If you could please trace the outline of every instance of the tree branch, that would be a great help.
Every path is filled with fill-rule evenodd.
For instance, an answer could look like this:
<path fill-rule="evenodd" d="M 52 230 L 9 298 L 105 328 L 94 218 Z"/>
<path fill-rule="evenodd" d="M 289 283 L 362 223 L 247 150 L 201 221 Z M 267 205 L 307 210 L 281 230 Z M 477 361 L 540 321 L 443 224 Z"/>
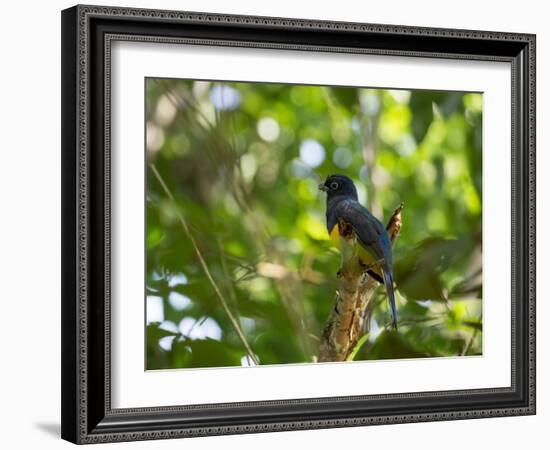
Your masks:
<path fill-rule="evenodd" d="M 354 351 L 361 337 L 370 332 L 370 321 L 374 307 L 373 295 L 379 284 L 375 279 L 364 273 L 357 259 L 357 254 L 352 250 L 356 247 L 355 236 L 341 236 L 348 241 L 351 248 L 350 254 L 346 255 L 342 263 L 342 268 L 338 274 L 340 281 L 340 289 L 336 292 L 335 305 L 330 315 L 320 340 L 319 355 L 318 362 L 341 361 L 346 361 Z M 387 225 L 387 231 L 392 242 L 396 239 L 402 226 L 401 214 L 403 207 L 403 203 L 394 212 Z"/>

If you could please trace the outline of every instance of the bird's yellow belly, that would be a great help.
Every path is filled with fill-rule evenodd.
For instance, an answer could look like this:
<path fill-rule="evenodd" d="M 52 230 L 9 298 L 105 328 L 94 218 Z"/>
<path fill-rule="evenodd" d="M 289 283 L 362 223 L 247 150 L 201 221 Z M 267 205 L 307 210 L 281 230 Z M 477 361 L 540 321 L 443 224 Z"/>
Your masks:
<path fill-rule="evenodd" d="M 339 243 L 340 236 L 338 224 L 335 224 L 330 233 L 329 233 L 331 241 L 335 243 Z"/>
<path fill-rule="evenodd" d="M 383 275 L 379 264 L 376 263 L 377 259 L 367 250 L 360 245 L 357 252 L 360 259 L 363 265 L 369 266 L 369 269 L 381 277 L 383 277 Z"/>
<path fill-rule="evenodd" d="M 351 250 L 351 252 L 356 254 L 359 258 L 361 262 L 364 266 L 370 266 L 368 270 L 371 270 L 377 274 L 381 277 L 383 276 L 378 264 L 373 264 L 377 261 L 372 254 L 359 243 L 354 244 L 356 245 L 351 244 L 352 247 L 355 247 L 355 250 Z M 342 246 L 349 247 L 350 245 L 345 239 L 341 239 L 338 222 L 332 229 L 329 234 L 332 242 L 339 247 L 342 252 L 344 257 L 344 253 L 349 253 L 350 249 L 342 248 Z"/>

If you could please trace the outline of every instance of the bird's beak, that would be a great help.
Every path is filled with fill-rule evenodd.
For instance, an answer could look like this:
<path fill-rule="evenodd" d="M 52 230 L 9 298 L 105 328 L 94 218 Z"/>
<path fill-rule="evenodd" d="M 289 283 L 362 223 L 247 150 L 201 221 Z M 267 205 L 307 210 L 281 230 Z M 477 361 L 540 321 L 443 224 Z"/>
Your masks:
<path fill-rule="evenodd" d="M 318 189 L 325 192 L 328 192 L 328 187 L 324 184 L 323 183 L 318 185 Z"/>

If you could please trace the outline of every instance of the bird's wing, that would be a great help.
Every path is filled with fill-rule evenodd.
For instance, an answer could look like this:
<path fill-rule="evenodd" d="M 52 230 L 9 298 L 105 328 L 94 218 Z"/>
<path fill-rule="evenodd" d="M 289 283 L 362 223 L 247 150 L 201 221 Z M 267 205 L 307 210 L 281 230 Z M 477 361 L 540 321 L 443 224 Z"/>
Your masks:
<path fill-rule="evenodd" d="M 376 259 L 384 259 L 390 268 L 392 263 L 391 258 L 391 244 L 386 230 L 383 224 L 375 217 L 366 208 L 356 201 L 351 199 L 339 202 L 335 211 L 335 215 L 340 219 L 351 225 L 361 245 Z"/>

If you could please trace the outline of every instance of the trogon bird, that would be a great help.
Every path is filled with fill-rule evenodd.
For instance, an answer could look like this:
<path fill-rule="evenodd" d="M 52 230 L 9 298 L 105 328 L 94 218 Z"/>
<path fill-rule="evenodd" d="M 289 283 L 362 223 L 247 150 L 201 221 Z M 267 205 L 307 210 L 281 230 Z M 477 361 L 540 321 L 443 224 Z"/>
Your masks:
<path fill-rule="evenodd" d="M 326 209 L 327 227 L 331 239 L 335 242 L 339 242 L 343 233 L 342 227 L 350 227 L 354 233 L 358 244 L 357 252 L 360 264 L 368 274 L 379 282 L 384 284 L 387 291 L 392 313 L 392 325 L 397 330 L 397 315 L 394 292 L 392 266 L 392 255 L 391 242 L 385 227 L 369 210 L 359 203 L 356 187 L 351 179 L 343 175 L 330 175 L 325 182 L 319 185 L 319 189 L 327 193 L 327 205 Z"/>

